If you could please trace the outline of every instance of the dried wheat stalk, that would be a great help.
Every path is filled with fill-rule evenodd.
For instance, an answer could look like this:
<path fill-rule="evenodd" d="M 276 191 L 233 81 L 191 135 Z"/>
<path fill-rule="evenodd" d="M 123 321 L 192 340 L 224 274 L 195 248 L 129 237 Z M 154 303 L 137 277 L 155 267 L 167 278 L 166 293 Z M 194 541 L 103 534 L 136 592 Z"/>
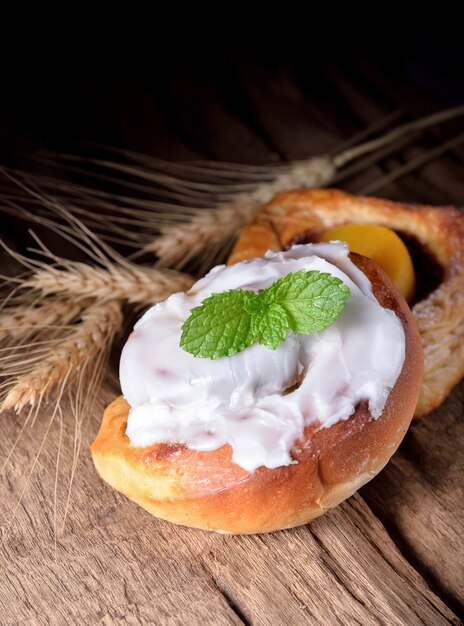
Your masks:
<path fill-rule="evenodd" d="M 274 181 L 258 185 L 253 192 L 240 194 L 233 200 L 217 208 L 215 212 L 200 213 L 184 226 L 168 226 L 161 229 L 161 236 L 145 247 L 145 251 L 151 251 L 157 254 L 164 266 L 181 267 L 192 255 L 192 242 L 198 242 L 201 246 L 218 244 L 235 235 L 239 229 L 247 223 L 263 204 L 268 202 L 277 192 L 294 188 L 324 186 L 330 182 L 341 168 L 361 156 L 370 153 L 394 142 L 406 135 L 464 113 L 463 106 L 441 112 L 399 127 L 381 137 L 340 152 L 333 157 L 327 156 L 316 157 L 305 161 L 294 163 L 290 170 L 276 176 Z"/>
<path fill-rule="evenodd" d="M 11 388 L 7 391 L 1 406 L 1 411 L 14 407 L 18 412 L 27 404 L 34 406 L 43 398 L 47 398 L 53 387 L 64 381 L 71 384 L 79 371 L 99 354 L 105 352 L 111 344 L 122 323 L 121 305 L 120 301 L 110 301 L 103 304 L 94 305 L 82 313 L 80 324 L 73 327 L 67 338 L 52 345 L 48 353 L 41 361 L 33 360 L 32 364 L 20 354 L 18 358 L 9 361 L 5 368 L 6 372 L 24 365 L 25 372 L 14 378 Z M 6 359 L 2 357 L 0 362 Z"/>
<path fill-rule="evenodd" d="M 66 325 L 76 318 L 83 308 L 82 304 L 69 299 L 62 299 L 54 298 L 52 299 L 40 299 L 28 304 L 20 304 L 16 306 L 10 306 L 0 311 L 0 341 L 10 338 L 15 341 L 23 340 L 35 331 L 55 325 Z"/>
<path fill-rule="evenodd" d="M 82 373 L 91 363 L 98 364 L 114 337 L 115 329 L 121 322 L 121 306 L 125 303 L 147 306 L 165 298 L 173 292 L 188 289 L 193 282 L 193 277 L 173 271 L 140 266 L 127 261 L 104 243 L 61 205 L 44 195 L 42 200 L 55 210 L 55 219 L 40 217 L 24 209 L 22 213 L 24 218 L 47 226 L 72 243 L 85 250 L 92 260 L 92 264 L 67 260 L 55 255 L 34 236 L 39 248 L 34 251 L 45 257 L 45 261 L 24 256 L 3 245 L 10 255 L 25 268 L 26 274 L 19 277 L 4 277 L 4 285 L 15 285 L 5 306 L 0 308 L 0 341 L 4 339 L 4 346 L 0 350 L 0 367 L 6 380 L 0 387 L 1 410 L 14 406 L 19 410 L 27 403 L 38 407 L 43 398 L 48 396 L 52 389 L 68 388 L 76 372 Z M 78 391 L 74 403 L 77 414 L 83 407 Z M 87 387 L 84 398 L 91 397 Z M 43 197 L 34 191 L 37 200 Z M 98 369 L 90 370 L 93 377 Z"/>
<path fill-rule="evenodd" d="M 363 166 L 367 167 L 383 157 L 387 148 L 416 140 L 422 130 L 464 113 L 462 105 L 397 127 L 383 135 L 378 136 L 379 132 L 399 117 L 396 111 L 356 136 L 349 146 L 343 145 L 331 155 L 324 155 L 293 163 L 256 166 L 214 162 L 172 163 L 123 150 L 113 150 L 126 158 L 124 163 L 99 159 L 85 159 L 85 164 L 98 166 L 100 173 L 96 174 L 79 166 L 79 158 L 66 155 L 59 155 L 59 164 L 66 163 L 67 169 L 118 185 L 130 193 L 110 194 L 92 190 L 86 187 L 64 183 L 59 188 L 64 199 L 73 200 L 73 210 L 83 221 L 109 241 L 121 243 L 157 255 L 159 259 L 158 266 L 180 268 L 194 258 L 201 261 L 196 266 L 200 273 L 225 256 L 226 249 L 240 229 L 249 221 L 260 206 L 281 190 L 298 187 L 326 186 L 343 173 L 346 166 L 364 157 Z M 42 179 L 42 183 L 56 191 L 56 181 Z M 57 164 L 56 156 L 47 159 Z M 374 139 L 366 140 L 375 134 Z M 380 180 L 377 185 L 385 184 Z"/>
<path fill-rule="evenodd" d="M 329 157 L 318 157 L 294 167 L 290 171 L 279 174 L 274 181 L 259 185 L 249 193 L 240 193 L 236 198 L 213 211 L 203 211 L 186 224 L 178 226 L 171 226 L 161 229 L 161 236 L 144 247 L 145 252 L 153 252 L 161 259 L 162 265 L 177 267 L 182 266 L 200 249 L 206 246 L 222 244 L 237 233 L 265 203 L 269 201 L 278 191 L 304 186 L 323 186 L 329 182 L 333 176 L 335 171 L 332 161 Z"/>
<path fill-rule="evenodd" d="M 106 268 L 96 267 L 80 262 L 62 261 L 61 267 L 45 266 L 35 271 L 30 278 L 22 283 L 22 288 L 29 288 L 40 291 L 44 295 L 57 294 L 77 298 L 94 297 L 100 302 L 105 302 L 116 298 L 129 303 L 147 306 L 164 299 L 174 292 L 188 290 L 193 283 L 194 279 L 188 275 L 177 272 L 139 266 L 123 267 L 111 265 Z"/>

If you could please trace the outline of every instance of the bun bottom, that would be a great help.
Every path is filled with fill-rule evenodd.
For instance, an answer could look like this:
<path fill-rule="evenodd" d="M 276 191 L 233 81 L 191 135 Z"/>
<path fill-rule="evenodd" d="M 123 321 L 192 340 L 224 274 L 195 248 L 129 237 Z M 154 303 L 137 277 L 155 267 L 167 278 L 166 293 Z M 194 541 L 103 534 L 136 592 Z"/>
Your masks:
<path fill-rule="evenodd" d="M 385 273 L 371 261 L 353 254 L 353 260 L 371 280 L 373 291 L 381 305 L 395 311 L 404 327 L 406 342 L 406 358 L 401 374 L 390 393 L 382 415 L 377 420 L 371 417 L 366 403 L 360 403 L 350 418 L 323 430 L 316 423 L 307 427 L 301 440 L 297 441 L 292 451 L 295 464 L 274 469 L 262 467 L 252 474 L 232 462 L 230 445 L 226 445 L 212 452 L 198 452 L 181 444 L 159 443 L 145 447 L 134 447 L 125 433 L 129 406 L 121 396 L 112 402 L 105 411 L 100 431 L 92 446 L 92 455 L 97 471 L 105 481 L 157 517 L 179 524 L 225 533 L 238 534 L 270 532 L 307 523 L 350 496 L 383 468 L 399 445 L 410 424 L 416 405 L 422 378 L 423 358 L 419 334 L 409 307 Z"/>

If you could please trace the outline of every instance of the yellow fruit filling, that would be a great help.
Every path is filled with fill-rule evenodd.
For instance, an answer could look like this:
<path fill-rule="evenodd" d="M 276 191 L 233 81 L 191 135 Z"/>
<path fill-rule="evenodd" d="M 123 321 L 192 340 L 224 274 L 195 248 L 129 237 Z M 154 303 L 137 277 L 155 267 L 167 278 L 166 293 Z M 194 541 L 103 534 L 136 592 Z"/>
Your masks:
<path fill-rule="evenodd" d="M 410 301 L 413 297 L 415 285 L 415 275 L 411 257 L 405 244 L 395 232 L 386 227 L 368 224 L 348 224 L 328 229 L 320 236 L 319 241 L 324 242 L 339 240 L 348 243 L 351 251 L 361 254 L 377 262 L 391 278 L 405 298 Z"/>

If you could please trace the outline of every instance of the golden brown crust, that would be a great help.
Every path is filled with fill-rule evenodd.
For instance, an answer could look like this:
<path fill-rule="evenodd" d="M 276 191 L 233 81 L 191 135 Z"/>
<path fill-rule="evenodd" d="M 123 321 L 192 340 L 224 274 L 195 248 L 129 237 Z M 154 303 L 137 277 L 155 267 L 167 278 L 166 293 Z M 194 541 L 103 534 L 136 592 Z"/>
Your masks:
<path fill-rule="evenodd" d="M 307 189 L 280 193 L 257 214 L 255 222 L 265 226 L 279 239 L 281 248 L 287 246 L 299 235 L 315 233 L 344 223 L 368 223 L 382 225 L 413 237 L 430 250 L 444 270 L 442 283 L 424 299 L 413 306 L 413 313 L 419 326 L 425 357 L 424 379 L 414 418 L 420 418 L 437 407 L 464 375 L 464 215 L 454 207 L 434 207 L 403 204 L 376 198 L 356 196 L 338 190 L 328 189 Z M 231 262 L 246 259 L 243 243 L 240 237 L 230 257 Z"/>
<path fill-rule="evenodd" d="M 157 444 L 144 448 L 132 446 L 125 432 L 129 406 L 123 398 L 116 399 L 105 411 L 100 431 L 91 449 L 95 465 L 102 478 L 156 516 L 184 525 L 231 533 L 247 533 L 268 532 L 305 523 L 320 515 L 349 496 L 382 469 L 402 440 L 412 417 L 420 388 L 423 358 L 418 330 L 409 308 L 395 287 L 381 269 L 368 259 L 354 254 L 354 261 L 373 283 L 373 291 L 382 306 L 394 310 L 403 324 L 406 338 L 406 360 L 402 371 L 390 394 L 382 415 L 376 420 L 372 419 L 366 406 L 362 402 L 351 417 L 327 429 L 319 429 L 316 424 L 306 428 L 303 439 L 297 442 L 292 452 L 297 463 L 276 469 L 260 468 L 252 475 L 232 462 L 230 445 L 212 452 L 198 452 L 178 444 Z"/>

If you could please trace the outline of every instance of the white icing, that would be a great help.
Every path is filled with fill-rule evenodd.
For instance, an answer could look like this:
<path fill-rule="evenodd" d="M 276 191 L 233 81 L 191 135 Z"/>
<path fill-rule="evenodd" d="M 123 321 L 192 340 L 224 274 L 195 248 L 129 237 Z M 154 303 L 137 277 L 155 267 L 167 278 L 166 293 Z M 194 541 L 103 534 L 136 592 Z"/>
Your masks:
<path fill-rule="evenodd" d="M 120 377 L 123 394 L 131 406 L 126 432 L 133 446 L 144 446 L 159 442 L 180 442 L 195 450 L 212 451 L 229 442 L 233 451 L 233 461 L 251 473 L 260 466 L 274 468 L 292 463 L 291 450 L 306 425 L 318 422 L 323 429 L 350 417 L 359 401 L 367 400 L 373 418 L 380 417 L 389 393 L 402 369 L 405 353 L 405 338 L 402 325 L 394 313 L 380 306 L 371 291 L 369 280 L 349 259 L 347 245 L 338 243 L 298 245 L 285 252 L 268 253 L 264 259 L 256 259 L 231 266 L 216 266 L 186 293 L 177 293 L 148 310 L 137 323 L 122 352 L 120 367 Z M 336 321 L 323 331 L 309 335 L 297 335 L 289 331 L 287 338 L 274 352 L 257 343 L 233 356 L 213 360 L 194 357 L 179 347 L 181 327 L 192 309 L 212 293 L 235 288 L 258 290 L 265 288 L 282 276 L 301 269 L 328 272 L 340 278 L 352 290 L 344 309 Z M 304 375 L 299 388 L 284 395 L 298 374 Z"/>

